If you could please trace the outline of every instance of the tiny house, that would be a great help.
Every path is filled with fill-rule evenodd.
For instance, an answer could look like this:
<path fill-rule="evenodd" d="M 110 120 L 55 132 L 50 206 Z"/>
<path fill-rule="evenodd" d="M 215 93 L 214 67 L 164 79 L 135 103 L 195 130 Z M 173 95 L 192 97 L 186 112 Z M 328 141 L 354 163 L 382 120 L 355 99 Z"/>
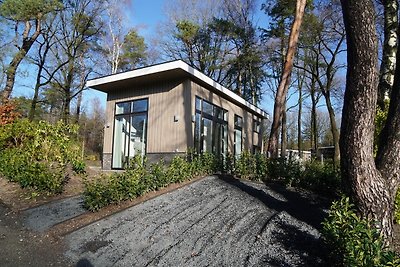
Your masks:
<path fill-rule="evenodd" d="M 243 150 L 255 152 L 261 152 L 263 147 L 263 122 L 267 117 L 266 113 L 181 60 L 177 60 L 104 77 L 93 79 L 86 82 L 88 87 L 107 93 L 106 118 L 104 133 L 103 158 L 103 169 L 123 169 L 129 160 L 136 155 L 145 155 L 151 161 L 156 161 L 163 158 L 167 161 L 176 155 L 184 154 L 191 149 L 198 153 L 209 152 L 221 156 L 229 154 L 239 155 Z"/>

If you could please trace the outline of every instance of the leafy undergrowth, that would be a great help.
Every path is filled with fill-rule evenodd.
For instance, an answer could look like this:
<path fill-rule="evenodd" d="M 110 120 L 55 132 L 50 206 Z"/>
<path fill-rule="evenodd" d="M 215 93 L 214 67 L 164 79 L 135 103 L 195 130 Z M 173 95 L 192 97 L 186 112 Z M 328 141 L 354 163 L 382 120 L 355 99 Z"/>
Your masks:
<path fill-rule="evenodd" d="M 385 246 L 382 238 L 370 222 L 357 216 L 354 206 L 347 197 L 342 197 L 341 200 L 334 202 L 330 210 L 328 218 L 323 223 L 323 235 L 325 240 L 331 249 L 331 257 L 332 266 L 361 267 L 373 266 L 379 267 L 400 266 L 400 260 L 399 256 Z"/>
<path fill-rule="evenodd" d="M 45 121 L 33 122 L 24 119 L 20 119 L 0 127 L 0 173 L 10 181 L 19 183 L 22 188 L 29 188 L 39 193 L 44 192 L 50 194 L 57 193 L 61 193 L 64 185 L 68 176 L 69 168 L 78 173 L 85 172 L 85 165 L 80 159 L 80 153 L 81 149 L 77 140 L 77 133 L 78 127 L 75 125 L 69 125 L 61 123 L 51 124 Z"/>
<path fill-rule="evenodd" d="M 91 181 L 85 181 L 84 198 L 84 204 L 85 208 L 91 211 L 96 211 L 107 205 L 118 203 L 125 200 L 131 200 L 148 192 L 160 189 L 173 183 L 177 183 L 189 180 L 195 177 L 213 173 L 217 170 L 216 160 L 213 155 L 207 153 L 197 157 L 194 157 L 189 161 L 177 156 L 172 161 L 168 167 L 163 161 L 146 166 L 146 160 L 141 157 L 134 157 L 125 172 L 103 175 Z"/>

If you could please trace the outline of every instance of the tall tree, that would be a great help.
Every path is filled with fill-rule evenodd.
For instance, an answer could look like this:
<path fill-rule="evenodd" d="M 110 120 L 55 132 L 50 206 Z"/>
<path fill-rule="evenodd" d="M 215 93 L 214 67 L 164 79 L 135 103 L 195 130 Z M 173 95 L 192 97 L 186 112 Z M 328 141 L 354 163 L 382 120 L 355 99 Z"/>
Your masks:
<path fill-rule="evenodd" d="M 145 43 L 144 38 L 139 35 L 135 29 L 131 29 L 125 36 L 122 44 L 120 58 L 120 64 L 119 68 L 124 71 L 131 70 L 138 67 L 145 65 L 147 56 L 146 53 L 147 47 Z"/>
<path fill-rule="evenodd" d="M 377 222 L 377 226 L 389 244 L 393 237 L 393 216 L 395 195 L 400 183 L 400 124 L 400 71 L 399 62 L 400 52 L 397 53 L 396 73 L 392 90 L 387 121 L 380 137 L 386 141 L 380 143 L 376 159 L 373 153 L 374 123 L 378 89 L 378 45 L 376 33 L 375 14 L 373 1 L 369 0 L 351 1 L 341 0 L 347 40 L 347 58 L 348 64 L 346 85 L 340 137 L 341 163 L 342 176 L 353 199 L 356 203 L 359 210 L 364 216 Z"/>
<path fill-rule="evenodd" d="M 43 23 L 43 27 L 41 37 L 36 40 L 37 46 L 36 55 L 31 58 L 31 60 L 37 67 L 36 82 L 34 88 L 34 94 L 31 103 L 28 116 L 29 120 L 33 120 L 37 112 L 37 106 L 40 101 L 41 93 L 41 89 L 51 83 L 55 74 L 58 72 L 61 67 L 62 67 L 69 62 L 65 61 L 57 66 L 49 66 L 49 56 L 51 56 L 51 50 L 54 45 L 56 45 L 57 41 L 55 37 L 57 33 L 57 23 L 59 23 L 58 17 L 55 13 L 53 16 L 49 16 Z"/>
<path fill-rule="evenodd" d="M 306 4 L 306 0 L 297 0 L 296 5 L 296 13 L 291 30 L 289 38 L 289 42 L 287 51 L 285 59 L 286 59 L 283 70 L 281 79 L 276 94 L 274 106 L 273 121 L 272 123 L 268 146 L 268 151 L 272 157 L 278 157 L 278 146 L 279 130 L 281 119 L 282 112 L 286 98 L 287 93 L 290 83 L 290 77 L 293 66 L 293 59 L 295 54 L 300 28 L 302 22 Z"/>
<path fill-rule="evenodd" d="M 215 2 L 213 5 L 220 3 L 219 11 L 212 11 L 213 16 L 188 16 L 184 14 L 181 20 L 177 20 L 173 34 L 174 39 L 166 44 L 164 49 L 167 57 L 174 59 L 182 59 L 214 79 L 216 81 L 240 95 L 247 100 L 255 104 L 259 102 L 261 98 L 261 85 L 264 79 L 264 63 L 260 43 L 258 37 L 257 27 L 253 23 L 253 16 L 255 12 L 255 0 L 239 0 L 229 1 L 221 0 Z M 198 3 L 193 7 L 200 11 L 204 6 L 208 6 L 209 1 L 201 1 L 193 0 L 184 5 L 185 6 Z"/>
<path fill-rule="evenodd" d="M 314 26 L 306 43 L 312 56 L 305 60 L 309 61 L 310 66 L 306 68 L 297 65 L 296 68 L 301 68 L 312 76 L 312 79 L 318 84 L 319 90 L 324 97 L 329 116 L 331 125 L 331 131 L 334 141 L 334 165 L 338 168 L 340 155 L 339 146 L 339 131 L 336 122 L 336 116 L 332 100 L 332 96 L 334 92 L 336 76 L 339 70 L 344 65 L 337 62 L 341 53 L 345 51 L 344 45 L 345 35 L 344 28 L 341 17 L 337 15 L 340 7 L 339 2 L 331 1 L 327 4 L 322 4 L 319 8 L 319 12 L 318 16 L 309 16 L 311 20 L 308 24 Z"/>
<path fill-rule="evenodd" d="M 103 24 L 100 19 L 104 10 L 101 1 L 87 0 L 68 0 L 66 4 L 66 8 L 60 13 L 59 34 L 57 34 L 57 43 L 52 49 L 55 60 L 55 66 L 63 65 L 54 77 L 54 89 L 59 90 L 63 96 L 62 107 L 62 118 L 65 122 L 69 120 L 71 104 L 72 100 L 78 96 L 84 88 L 85 81 L 92 70 L 89 65 L 92 60 L 93 50 L 97 48 L 97 42 L 99 38 L 101 29 Z"/>
<path fill-rule="evenodd" d="M 383 111 L 385 110 L 385 97 L 389 95 L 394 82 L 394 79 L 396 67 L 396 55 L 398 43 L 398 18 L 399 4 L 397 0 L 382 0 L 382 4 L 384 9 L 384 40 L 383 49 L 382 60 L 380 68 L 380 75 L 378 93 L 378 104 L 379 108 Z"/>
<path fill-rule="evenodd" d="M 42 22 L 46 14 L 52 12 L 61 7 L 61 2 L 57 0 L 5 0 L 1 2 L 0 9 L 0 15 L 14 22 L 15 24 L 15 35 L 17 36 L 21 34 L 22 39 L 20 44 L 17 44 L 17 51 L 13 56 L 11 61 L 6 68 L 6 81 L 5 86 L 1 94 L 0 101 L 5 101 L 9 99 L 13 90 L 17 70 L 21 62 L 25 57 L 41 33 L 42 26 Z M 20 32 L 19 27 L 22 21 L 24 25 L 22 33 Z"/>

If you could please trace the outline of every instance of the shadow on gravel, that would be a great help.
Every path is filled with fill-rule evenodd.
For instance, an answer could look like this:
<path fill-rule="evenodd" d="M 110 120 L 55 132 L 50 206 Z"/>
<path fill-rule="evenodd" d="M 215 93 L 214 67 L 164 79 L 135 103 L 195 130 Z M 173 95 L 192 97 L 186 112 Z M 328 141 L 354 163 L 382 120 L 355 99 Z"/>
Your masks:
<path fill-rule="evenodd" d="M 288 190 L 284 186 L 276 184 L 268 185 L 267 189 L 274 191 L 286 199 L 286 202 L 275 198 L 264 191 L 245 183 L 238 179 L 225 175 L 219 175 L 219 179 L 260 200 L 267 208 L 274 210 L 278 213 L 285 212 L 296 219 L 306 223 L 311 226 L 320 231 L 322 227 L 321 223 L 328 214 L 323 210 L 329 208 L 329 201 L 321 197 L 316 196 L 312 194 L 306 194 Z M 300 256 L 302 264 L 296 266 L 327 266 L 326 257 L 328 251 L 321 239 L 301 230 L 297 227 L 281 220 L 277 225 L 278 230 L 274 231 L 274 242 L 279 242 L 283 246 L 285 250 L 290 251 Z M 278 255 L 269 256 L 260 260 L 270 266 L 292 266 L 283 258 Z"/>
<path fill-rule="evenodd" d="M 282 222 L 278 222 L 278 227 L 282 230 L 274 232 L 274 239 L 281 244 L 285 249 L 298 256 L 301 260 L 295 266 L 302 266 L 306 267 L 315 266 L 328 266 L 326 260 L 326 254 L 327 252 L 325 247 L 321 240 L 312 235 L 300 230 L 296 227 L 292 225 Z M 279 255 L 269 255 L 269 258 L 262 260 L 266 263 L 268 263 L 268 266 L 293 266 L 278 254 Z"/>
<path fill-rule="evenodd" d="M 285 211 L 293 217 L 310 225 L 319 230 L 321 230 L 321 223 L 327 215 L 323 209 L 329 209 L 329 202 L 321 198 L 316 199 L 304 196 L 300 193 L 288 190 L 283 186 L 276 184 L 267 185 L 267 187 L 284 197 L 288 201 L 281 201 L 269 195 L 264 191 L 248 185 L 237 179 L 230 176 L 220 175 L 219 178 L 229 184 L 232 185 L 263 202 L 268 208 L 275 210 L 279 212 Z"/>

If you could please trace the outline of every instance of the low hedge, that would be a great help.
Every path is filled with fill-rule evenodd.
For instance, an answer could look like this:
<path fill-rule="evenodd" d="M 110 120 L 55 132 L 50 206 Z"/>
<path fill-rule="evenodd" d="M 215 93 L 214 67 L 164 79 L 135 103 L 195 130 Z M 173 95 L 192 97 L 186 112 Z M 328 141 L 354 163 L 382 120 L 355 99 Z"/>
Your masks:
<path fill-rule="evenodd" d="M 206 153 L 200 156 L 190 155 L 190 161 L 178 156 L 173 159 L 169 166 L 166 166 L 163 161 L 146 166 L 146 159 L 139 156 L 133 158 L 125 172 L 108 175 L 102 175 L 92 181 L 86 180 L 84 191 L 84 204 L 85 208 L 92 211 L 96 211 L 105 206 L 111 204 L 115 204 L 125 200 L 131 200 L 150 191 L 154 191 L 167 186 L 173 183 L 177 183 L 192 179 L 195 176 L 210 174 L 216 171 L 218 166 L 216 158 L 211 154 Z"/>
<path fill-rule="evenodd" d="M 246 179 L 257 181 L 263 181 L 267 184 L 271 182 L 280 182 L 290 186 L 300 186 L 327 195 L 337 195 L 340 191 L 340 180 L 337 170 L 336 172 L 330 164 L 323 164 L 316 162 L 310 162 L 303 165 L 295 161 L 290 161 L 283 159 L 268 159 L 262 154 L 252 154 L 246 151 L 236 158 L 230 155 L 223 159 L 216 158 L 213 154 L 207 153 L 200 155 L 189 153 L 186 159 L 182 157 L 175 157 L 168 167 L 162 161 L 158 163 L 147 165 L 146 159 L 140 157 L 136 157 L 130 162 L 129 166 L 125 172 L 111 175 L 104 175 L 92 181 L 85 181 L 85 205 L 88 210 L 97 210 L 106 205 L 113 203 L 134 198 L 149 191 L 157 190 L 170 184 L 184 181 L 190 179 L 194 176 L 206 175 L 218 172 L 231 174 Z"/>

